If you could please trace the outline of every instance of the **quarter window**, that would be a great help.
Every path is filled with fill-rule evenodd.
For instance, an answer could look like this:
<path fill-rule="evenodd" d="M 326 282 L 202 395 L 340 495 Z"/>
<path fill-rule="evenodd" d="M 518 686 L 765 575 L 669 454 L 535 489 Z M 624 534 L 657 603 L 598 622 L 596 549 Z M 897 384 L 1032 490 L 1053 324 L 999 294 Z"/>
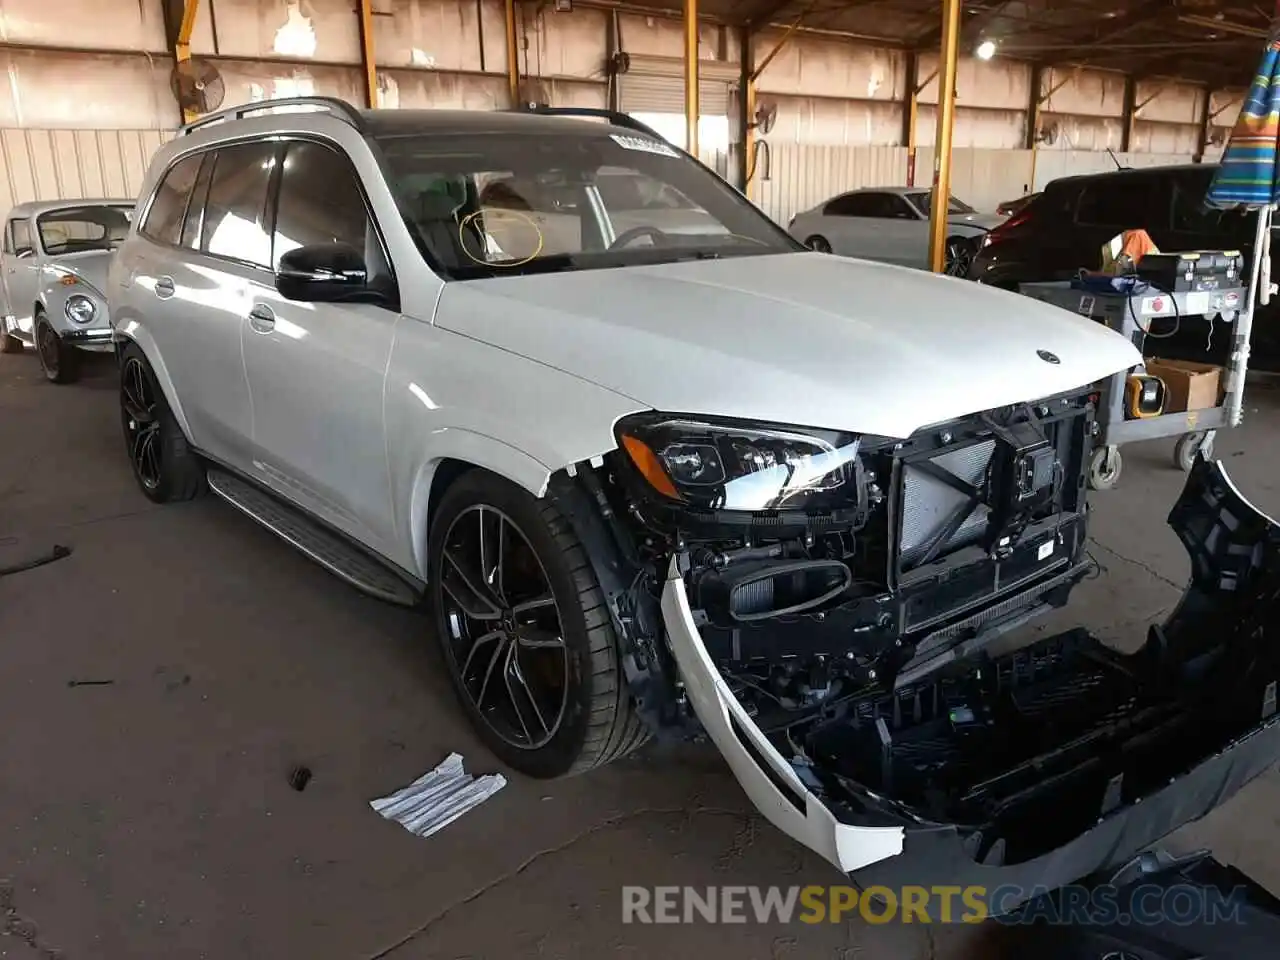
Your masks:
<path fill-rule="evenodd" d="M 179 161 L 166 174 L 156 192 L 140 231 L 152 238 L 165 243 L 177 244 L 181 236 L 183 218 L 189 196 L 201 163 L 201 156 L 188 156 Z"/>
<path fill-rule="evenodd" d="M 199 249 L 205 213 L 205 206 L 216 157 L 213 152 L 205 154 L 193 188 L 182 228 L 181 246 L 191 249 Z"/>
<path fill-rule="evenodd" d="M 289 145 L 282 169 L 273 242 L 273 263 L 278 270 L 281 255 L 301 246 L 341 243 L 352 246 L 369 260 L 365 244 L 371 234 L 363 195 L 350 162 L 334 150 L 317 143 L 300 142 Z"/>
<path fill-rule="evenodd" d="M 231 145 L 218 150 L 205 205 L 200 247 L 203 252 L 269 269 L 271 259 L 271 241 L 265 226 L 265 210 L 268 186 L 276 156 L 276 144 L 272 142 Z"/>

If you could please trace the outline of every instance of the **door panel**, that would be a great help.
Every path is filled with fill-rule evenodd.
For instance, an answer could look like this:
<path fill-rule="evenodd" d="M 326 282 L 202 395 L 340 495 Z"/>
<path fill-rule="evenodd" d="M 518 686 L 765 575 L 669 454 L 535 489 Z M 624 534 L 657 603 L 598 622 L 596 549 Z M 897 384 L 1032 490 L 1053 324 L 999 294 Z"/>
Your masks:
<path fill-rule="evenodd" d="M 257 474 L 274 489 L 381 554 L 391 552 L 393 525 L 383 417 L 383 385 L 399 313 L 375 304 L 304 302 L 289 301 L 266 281 L 252 285 L 243 324 L 245 362 L 254 410 L 254 457 Z M 346 243 L 363 252 L 372 278 L 388 282 L 390 272 L 377 235 L 368 216 L 365 200 L 349 160 L 325 145 L 298 142 L 288 146 L 281 169 L 273 244 L 275 265 L 283 253 L 300 246 Z"/>
<path fill-rule="evenodd" d="M 242 355 L 241 325 L 250 307 L 249 284 L 267 268 L 229 258 L 225 253 L 241 248 L 226 242 L 209 247 L 209 232 L 184 228 L 203 219 L 207 196 L 215 202 L 209 212 L 226 219 L 228 206 L 243 216 L 247 229 L 257 228 L 266 243 L 262 220 L 268 178 L 265 172 L 255 181 L 252 168 L 274 152 L 274 146 L 232 147 L 179 161 L 164 179 L 139 231 L 151 242 L 139 253 L 132 287 L 186 415 L 192 442 L 207 453 L 242 470 L 251 468 L 252 411 Z M 215 180 L 216 195 L 209 189 Z"/>

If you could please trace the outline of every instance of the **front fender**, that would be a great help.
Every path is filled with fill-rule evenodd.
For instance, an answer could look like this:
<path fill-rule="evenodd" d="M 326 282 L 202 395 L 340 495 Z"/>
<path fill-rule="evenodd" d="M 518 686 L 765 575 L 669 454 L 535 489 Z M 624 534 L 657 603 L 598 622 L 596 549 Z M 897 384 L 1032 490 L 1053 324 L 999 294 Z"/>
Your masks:
<path fill-rule="evenodd" d="M 411 545 L 415 573 L 425 581 L 427 572 L 427 533 L 432 485 L 440 465 L 448 461 L 456 461 L 485 469 L 508 479 L 540 498 L 545 492 L 552 469 L 521 450 L 502 441 L 463 429 L 446 429 L 432 435 L 430 447 L 431 458 L 419 464 L 414 480 L 404 536 Z"/>
<path fill-rule="evenodd" d="M 103 329 L 109 326 L 109 309 L 106 297 L 96 288 L 84 281 L 71 285 L 64 285 L 57 279 L 61 274 L 49 275 L 47 268 L 42 274 L 37 294 L 36 308 L 42 310 L 49 324 L 60 334 L 80 329 Z M 97 309 L 97 314 L 91 322 L 82 326 L 74 324 L 68 319 L 65 310 L 68 298 L 74 295 L 86 296 L 93 301 Z"/>
<path fill-rule="evenodd" d="M 425 580 L 427 531 L 432 483 L 441 462 L 454 460 L 484 468 L 541 498 L 545 494 L 551 473 L 569 465 L 600 456 L 616 447 L 612 426 L 622 416 L 645 408 L 634 400 L 544 364 L 417 320 L 407 319 L 399 324 L 384 394 L 387 451 L 398 553 L 396 561 Z"/>
<path fill-rule="evenodd" d="M 113 338 L 118 356 L 127 343 L 133 343 L 143 352 L 170 409 L 182 429 L 184 435 L 189 441 L 192 435 L 178 394 L 173 385 L 171 377 L 153 338 L 145 327 L 135 322 L 130 322 L 116 328 Z"/>

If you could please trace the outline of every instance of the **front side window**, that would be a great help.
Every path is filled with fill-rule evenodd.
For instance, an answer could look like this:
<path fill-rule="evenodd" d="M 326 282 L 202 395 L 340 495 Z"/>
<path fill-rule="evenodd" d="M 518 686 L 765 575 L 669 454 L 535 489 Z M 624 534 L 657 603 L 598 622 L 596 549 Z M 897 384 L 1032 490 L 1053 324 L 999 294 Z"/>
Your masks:
<path fill-rule="evenodd" d="M 646 135 L 616 132 L 602 126 L 599 133 L 502 133 L 390 136 L 381 139 L 391 188 L 426 257 L 449 279 L 466 279 L 523 273 L 606 268 L 694 259 L 795 252 L 801 247 L 731 187 L 666 144 Z"/>
<path fill-rule="evenodd" d="M 300 142 L 289 145 L 282 168 L 273 241 L 273 263 L 277 270 L 283 254 L 298 247 L 339 243 L 351 246 L 369 258 L 365 245 L 372 236 L 363 196 L 350 163 L 347 159 L 328 147 L 310 142 Z"/>
<path fill-rule="evenodd" d="M 140 229 L 145 235 L 164 243 L 176 244 L 180 241 L 183 218 L 191 191 L 201 164 L 201 155 L 187 156 L 176 163 L 166 174 L 157 189 L 144 221 Z"/>
<path fill-rule="evenodd" d="M 12 220 L 12 244 L 14 254 L 19 257 L 32 255 L 33 251 L 29 220 L 25 219 Z"/>
<path fill-rule="evenodd" d="M 1169 227 L 1171 196 L 1165 182 L 1151 176 L 1119 174 L 1102 177 L 1085 185 L 1078 202 L 1076 220 L 1080 225 L 1103 226 L 1114 229 L 1116 233 L 1128 229 L 1158 230 Z"/>
<path fill-rule="evenodd" d="M 70 207 L 41 214 L 37 217 L 36 222 L 41 244 L 46 254 L 54 256 L 76 252 L 112 250 L 128 236 L 132 207 L 91 205 L 80 207 Z"/>
<path fill-rule="evenodd" d="M 276 159 L 277 145 L 273 142 L 232 145 L 218 149 L 205 205 L 200 247 L 203 252 L 268 269 L 271 263 L 271 239 L 265 227 L 265 211 L 268 186 Z"/>

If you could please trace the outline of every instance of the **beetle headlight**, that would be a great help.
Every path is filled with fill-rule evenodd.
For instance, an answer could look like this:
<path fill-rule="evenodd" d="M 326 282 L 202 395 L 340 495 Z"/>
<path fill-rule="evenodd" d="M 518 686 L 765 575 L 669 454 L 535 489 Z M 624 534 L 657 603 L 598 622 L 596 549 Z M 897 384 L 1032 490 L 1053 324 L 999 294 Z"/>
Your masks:
<path fill-rule="evenodd" d="M 793 510 L 827 510 L 853 507 L 856 500 L 853 465 L 858 453 L 860 436 L 849 433 L 748 424 L 734 424 L 685 418 L 644 416 L 626 419 L 618 424 L 619 442 L 636 468 L 654 490 L 666 498 L 703 509 L 739 511 Z"/>
<path fill-rule="evenodd" d="M 64 310 L 65 314 L 70 321 L 81 325 L 89 323 L 96 317 L 97 308 L 92 299 L 84 295 L 76 294 L 68 297 Z"/>

